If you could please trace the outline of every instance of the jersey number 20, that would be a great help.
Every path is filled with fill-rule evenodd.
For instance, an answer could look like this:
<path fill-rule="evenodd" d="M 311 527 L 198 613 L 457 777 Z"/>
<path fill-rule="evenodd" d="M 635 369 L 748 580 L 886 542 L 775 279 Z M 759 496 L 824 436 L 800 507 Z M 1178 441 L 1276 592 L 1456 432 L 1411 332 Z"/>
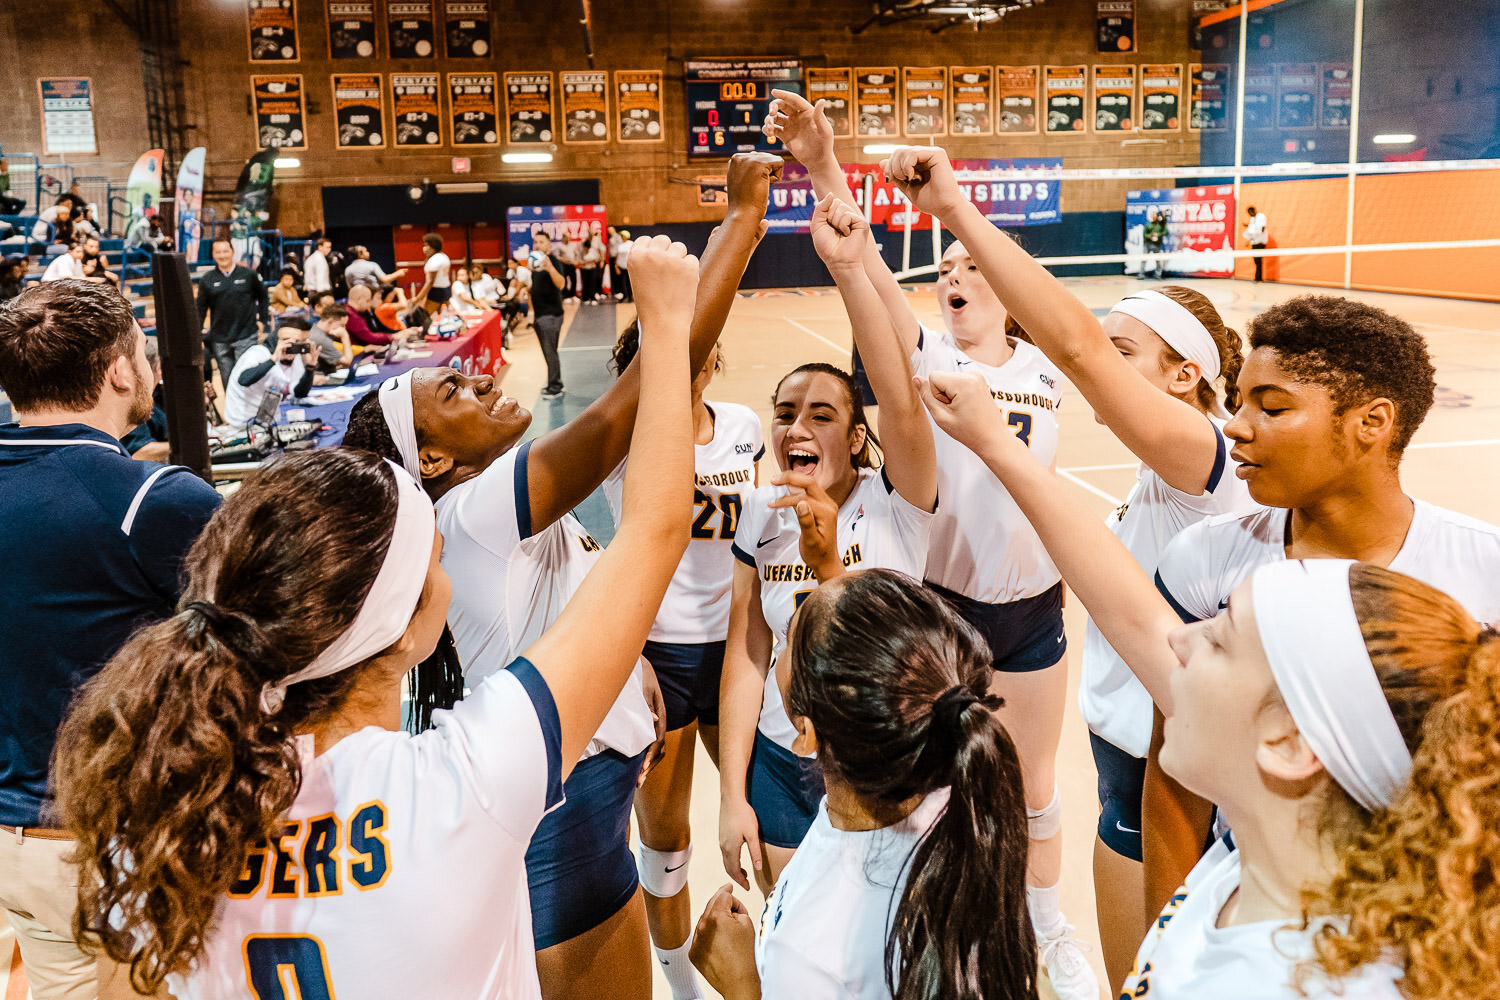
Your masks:
<path fill-rule="evenodd" d="M 256 1000 L 334 1000 L 334 994 L 329 978 L 327 959 L 321 943 L 314 937 L 302 935 L 251 935 L 245 939 L 243 948 L 250 987 Z"/>
<path fill-rule="evenodd" d="M 738 520 L 742 510 L 742 502 L 740 494 L 736 493 L 721 494 L 716 505 L 714 497 L 695 489 L 694 503 L 699 509 L 693 523 L 691 535 L 692 539 L 714 539 L 716 534 L 711 522 L 715 514 L 722 512 L 722 516 L 717 533 L 719 539 L 732 540 L 736 532 Z"/>

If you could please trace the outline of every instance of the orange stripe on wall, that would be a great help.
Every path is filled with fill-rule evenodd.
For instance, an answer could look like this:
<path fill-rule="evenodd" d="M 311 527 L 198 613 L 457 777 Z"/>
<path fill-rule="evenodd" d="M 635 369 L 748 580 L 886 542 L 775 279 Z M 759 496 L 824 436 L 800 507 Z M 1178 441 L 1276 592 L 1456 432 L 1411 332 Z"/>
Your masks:
<path fill-rule="evenodd" d="M 1200 26 L 1208 26 L 1234 19 L 1238 19 L 1241 15 L 1241 8 L 1244 4 L 1237 4 L 1231 7 L 1204 16 L 1200 22 Z M 1248 5 L 1249 12 L 1254 12 L 1286 1 L 1284 0 L 1249 0 Z"/>

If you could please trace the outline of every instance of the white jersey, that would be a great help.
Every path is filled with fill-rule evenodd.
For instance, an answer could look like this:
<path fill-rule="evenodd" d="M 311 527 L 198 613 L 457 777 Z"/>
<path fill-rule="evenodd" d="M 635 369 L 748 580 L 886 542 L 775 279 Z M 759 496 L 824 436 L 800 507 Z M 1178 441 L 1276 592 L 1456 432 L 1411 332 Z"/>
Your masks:
<path fill-rule="evenodd" d="M 925 579 L 974 600 L 993 604 L 1006 603 L 1041 594 L 1059 582 L 1060 575 L 1037 535 L 1008 492 L 979 457 L 933 424 L 942 509 L 934 522 Z M 958 349 L 950 335 L 922 328 L 911 362 L 915 375 L 925 376 L 935 371 L 974 373 L 983 376 L 1007 422 L 1044 467 L 1053 465 L 1058 442 L 1057 414 L 1064 377 L 1037 347 L 1015 340 L 1013 357 L 997 368 L 970 359 Z"/>
<path fill-rule="evenodd" d="M 552 625 L 596 562 L 601 547 L 571 513 L 533 534 L 526 468 L 530 441 L 504 454 L 479 475 L 451 489 L 436 502 L 436 523 L 445 540 L 442 564 L 452 581 L 453 596 L 447 619 L 471 689 L 514 659 Z M 589 754 L 606 747 L 632 757 L 654 741 L 654 724 L 642 689 L 639 663 L 591 743 Z"/>
<path fill-rule="evenodd" d="M 1154 574 L 1163 549 L 1184 528 L 1207 517 L 1224 514 L 1242 515 L 1260 508 L 1250 497 L 1246 484 L 1235 473 L 1223 431 L 1225 421 L 1209 418 L 1217 432 L 1215 461 L 1203 494 L 1195 496 L 1174 488 L 1143 463 L 1139 466 L 1138 478 L 1123 504 L 1106 520 L 1111 532 L 1121 541 L 1148 576 Z M 1143 759 L 1148 753 L 1154 709 L 1148 692 L 1090 619 L 1087 623 L 1082 660 L 1082 680 L 1079 693 L 1080 709 L 1092 732 L 1126 752 Z"/>
<path fill-rule="evenodd" d="M 892 826 L 868 831 L 845 831 L 832 827 L 824 797 L 811 827 L 767 899 L 756 944 L 755 958 L 764 997 L 797 997 L 806 1000 L 889 1000 L 891 993 L 886 984 L 885 950 L 897 904 L 904 889 L 913 852 L 943 811 L 949 797 L 947 788 L 930 793 L 909 816 Z"/>
<path fill-rule="evenodd" d="M 1249 515 L 1212 517 L 1187 528 L 1164 549 L 1156 574 L 1158 587 L 1185 621 L 1210 619 L 1226 607 L 1230 594 L 1261 565 L 1285 559 L 1289 511 L 1284 508 L 1267 508 Z M 1414 515 L 1401 548 L 1388 567 L 1448 593 L 1481 623 L 1500 623 L 1500 527 L 1414 499 Z"/>
<path fill-rule="evenodd" d="M 768 485 L 755 490 L 746 502 L 733 545 L 733 555 L 743 563 L 755 567 L 759 579 L 761 612 L 773 636 L 772 662 L 765 686 L 758 730 L 789 751 L 797 734 L 783 706 L 776 678 L 776 662 L 786 646 L 789 624 L 798 605 L 819 584 L 812 570 L 803 562 L 800 552 L 800 530 L 794 509 L 769 509 L 769 502 L 786 494 L 786 487 Z M 858 483 L 839 509 L 836 537 L 844 566 L 852 570 L 879 568 L 895 570 L 919 579 L 925 562 L 934 515 L 911 504 L 894 489 L 882 470 L 860 469 Z"/>
<path fill-rule="evenodd" d="M 1303 1000 L 1291 982 L 1297 963 L 1313 956 L 1312 933 L 1300 929 L 1301 920 L 1255 922 L 1226 927 L 1217 926 L 1222 909 L 1241 883 L 1240 854 L 1221 839 L 1200 860 L 1151 928 L 1138 953 L 1135 964 L 1118 995 L 1122 998 L 1146 997 L 1150 1000 L 1201 1000 Z M 1306 997 L 1318 1000 L 1340 995 L 1348 1000 L 1401 1000 L 1396 982 L 1403 973 L 1392 965 L 1380 963 L 1363 967 L 1358 974 L 1331 983 L 1310 977 Z"/>
<path fill-rule="evenodd" d="M 434 712 L 434 728 L 416 737 L 371 727 L 344 738 L 320 757 L 312 757 L 312 737 L 299 737 L 303 783 L 273 845 L 250 848 L 242 874 L 219 905 L 202 954 L 188 976 L 172 975 L 170 989 L 179 1000 L 223 1000 L 253 997 L 412 997 L 433 995 L 436 980 L 443 996 L 471 998 L 540 998 L 524 858 L 530 841 L 543 814 L 561 803 L 560 719 L 547 684 L 529 662 L 519 659 L 510 669 L 493 674 L 450 712 Z"/>
<path fill-rule="evenodd" d="M 433 288 L 444 288 L 450 286 L 451 259 L 445 253 L 438 251 L 428 257 L 424 264 L 424 270 L 431 280 Z"/>
<path fill-rule="evenodd" d="M 700 644 L 725 640 L 727 634 L 733 570 L 731 547 L 746 498 L 755 490 L 756 464 L 765 453 L 760 418 L 749 408 L 739 404 L 705 401 L 713 419 L 713 437 L 709 443 L 695 445 L 695 512 L 689 545 L 673 576 L 649 636 L 655 643 Z M 627 460 L 622 462 L 604 482 L 604 492 L 615 522 L 619 522 Z"/>

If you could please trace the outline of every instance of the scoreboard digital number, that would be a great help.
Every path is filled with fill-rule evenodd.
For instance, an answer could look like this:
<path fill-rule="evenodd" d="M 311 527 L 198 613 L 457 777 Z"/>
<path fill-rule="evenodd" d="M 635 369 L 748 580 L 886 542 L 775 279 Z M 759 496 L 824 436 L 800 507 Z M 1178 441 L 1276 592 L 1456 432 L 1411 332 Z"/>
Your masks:
<path fill-rule="evenodd" d="M 685 62 L 685 89 L 687 102 L 688 152 L 690 158 L 727 157 L 737 152 L 760 151 L 782 152 L 781 146 L 768 143 L 761 130 L 775 88 L 803 94 L 801 62 L 793 58 L 764 58 L 760 59 L 690 59 Z"/>

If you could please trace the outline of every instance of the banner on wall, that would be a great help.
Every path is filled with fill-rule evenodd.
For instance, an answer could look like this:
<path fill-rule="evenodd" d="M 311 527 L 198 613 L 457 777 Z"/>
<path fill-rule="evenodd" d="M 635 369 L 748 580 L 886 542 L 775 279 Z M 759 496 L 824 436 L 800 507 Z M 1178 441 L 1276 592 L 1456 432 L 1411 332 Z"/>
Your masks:
<path fill-rule="evenodd" d="M 851 112 L 853 105 L 852 69 L 847 68 L 808 68 L 806 72 L 807 100 L 814 105 L 820 98 L 826 101 L 824 111 L 836 138 L 847 138 L 853 135 L 853 120 Z"/>
<path fill-rule="evenodd" d="M 1149 64 L 1142 67 L 1141 106 L 1141 127 L 1143 131 L 1176 130 L 1180 129 L 1182 73 L 1182 64 L 1162 65 Z"/>
<path fill-rule="evenodd" d="M 600 144 L 608 141 L 608 93 L 607 72 L 568 72 L 560 72 L 563 139 L 566 144 Z"/>
<path fill-rule="evenodd" d="M 449 58 L 475 58 L 487 56 L 491 49 L 490 5 L 488 0 L 445 0 L 444 11 L 446 53 Z"/>
<path fill-rule="evenodd" d="M 1271 66 L 1247 68 L 1244 81 L 1244 128 L 1249 129 L 1269 129 L 1275 126 L 1275 115 L 1276 74 Z"/>
<path fill-rule="evenodd" d="M 660 142 L 665 140 L 662 105 L 661 70 L 616 70 L 615 74 L 617 102 L 617 117 L 616 140 L 622 142 Z"/>
<path fill-rule="evenodd" d="M 1096 10 L 1096 31 L 1097 51 L 1101 53 L 1112 52 L 1135 52 L 1135 0 L 1098 0 Z"/>
<path fill-rule="evenodd" d="M 513 144 L 543 144 L 553 142 L 552 72 L 535 73 L 504 73 L 506 101 L 506 113 L 509 142 Z"/>
<path fill-rule="evenodd" d="M 1038 100 L 1040 72 L 1038 66 L 998 66 L 997 70 L 999 95 L 999 114 L 996 131 L 1000 134 L 1033 134 L 1039 131 L 1041 118 L 1039 114 Z"/>
<path fill-rule="evenodd" d="M 433 0 L 387 0 L 386 13 L 388 36 L 388 54 L 391 59 L 426 58 L 435 55 L 435 33 Z"/>
<path fill-rule="evenodd" d="M 993 133 L 994 112 L 993 69 L 988 66 L 973 67 L 952 67 L 950 71 L 952 112 L 950 130 L 953 135 L 988 135 Z"/>
<path fill-rule="evenodd" d="M 129 217 L 128 225 L 132 225 L 146 214 L 157 214 L 161 200 L 164 150 L 156 149 L 144 153 L 133 166 L 127 180 L 126 199 Z"/>
<path fill-rule="evenodd" d="M 299 59 L 295 0 L 248 0 L 248 11 L 250 58 L 251 62 L 291 62 Z"/>
<path fill-rule="evenodd" d="M 1211 187 L 1134 190 L 1127 194 L 1125 253 L 1144 253 L 1144 228 L 1152 212 L 1165 213 L 1168 232 L 1164 245 L 1165 271 L 1177 275 L 1199 277 L 1232 277 L 1234 272 L 1235 208 L 1233 185 Z M 1140 273 L 1141 261 L 1130 261 L 1125 266 L 1126 273 Z"/>
<path fill-rule="evenodd" d="M 855 81 L 857 124 L 857 134 L 861 137 L 900 136 L 897 95 L 898 79 L 896 67 L 876 67 L 872 68 L 855 68 Z"/>
<path fill-rule="evenodd" d="M 1278 90 L 1277 127 L 1283 129 L 1311 129 L 1317 126 L 1318 68 L 1316 64 L 1282 64 L 1277 67 Z"/>
<path fill-rule="evenodd" d="M 903 67 L 903 91 L 905 106 L 905 134 L 913 137 L 944 136 L 947 130 L 947 67 Z"/>
<path fill-rule="evenodd" d="M 177 234 L 176 246 L 184 253 L 189 264 L 197 263 L 202 235 L 202 198 L 207 148 L 200 146 L 190 150 L 183 159 L 177 175 L 174 191 L 174 208 Z"/>
<path fill-rule="evenodd" d="M 497 79 L 495 73 L 465 74 L 451 74 L 447 76 L 452 146 L 498 145 Z"/>
<path fill-rule="evenodd" d="M 1095 130 L 1101 132 L 1114 132 L 1131 131 L 1136 123 L 1135 114 L 1136 66 L 1132 65 L 1117 65 L 1103 66 L 1095 65 L 1094 70 L 1093 90 Z"/>
<path fill-rule="evenodd" d="M 1348 63 L 1326 63 L 1321 66 L 1322 87 L 1320 115 L 1320 125 L 1325 128 L 1349 128 L 1351 119 L 1353 82 L 1352 77 L 1352 66 Z"/>
<path fill-rule="evenodd" d="M 373 58 L 376 52 L 376 21 L 374 0 L 327 0 L 326 12 L 330 57 L 334 59 Z"/>
<path fill-rule="evenodd" d="M 336 74 L 331 77 L 337 130 L 336 145 L 339 149 L 353 148 L 376 148 L 385 146 L 383 119 L 383 90 L 381 74 Z"/>
<path fill-rule="evenodd" d="M 1227 129 L 1229 125 L 1228 113 L 1230 105 L 1229 76 L 1230 67 L 1226 64 L 1195 64 L 1190 64 L 1189 127 L 1192 131 L 1219 131 Z"/>
<path fill-rule="evenodd" d="M 394 145 L 398 147 L 415 147 L 441 144 L 438 74 L 391 74 L 394 115 Z"/>
<path fill-rule="evenodd" d="M 265 226 L 270 217 L 270 200 L 274 178 L 274 162 L 277 155 L 276 150 L 266 150 L 252 156 L 245 165 L 237 183 L 230 229 L 231 238 L 236 248 L 237 259 L 255 262 L 259 242 L 248 238 L 248 233 Z"/>
<path fill-rule="evenodd" d="M 539 230 L 547 232 L 555 245 L 559 245 L 565 236 L 579 241 L 588 232 L 605 238 L 607 234 L 606 206 L 601 205 L 557 205 L 553 206 L 512 206 L 507 212 L 508 248 L 512 259 L 524 248 L 529 250 L 533 242 L 533 234 Z"/>
<path fill-rule="evenodd" d="M 97 152 L 92 102 L 92 84 L 90 78 L 67 77 L 63 78 L 40 78 L 39 85 L 45 153 L 52 154 Z"/>
<path fill-rule="evenodd" d="M 252 91 L 259 147 L 273 149 L 306 149 L 304 92 L 301 75 L 252 76 Z"/>
<path fill-rule="evenodd" d="M 985 214 L 986 219 L 1000 226 L 1011 227 L 1051 224 L 1061 220 L 1058 182 L 1041 174 L 1061 169 L 1062 158 L 1010 158 L 953 160 L 956 178 L 965 197 Z M 872 177 L 870 223 L 903 230 L 909 221 L 914 232 L 932 229 L 932 217 L 914 210 L 899 189 L 873 164 L 842 164 L 846 180 L 858 206 L 864 208 L 864 178 Z M 789 163 L 783 181 L 771 187 L 767 216 L 769 233 L 808 233 L 816 199 L 802 165 Z M 1035 170 L 1039 176 L 1034 180 L 1025 179 L 998 181 L 982 179 L 982 172 L 998 170 Z"/>
<path fill-rule="evenodd" d="M 1201 24 L 1203 18 L 1210 14 L 1216 13 L 1229 7 L 1234 0 L 1191 0 L 1189 15 L 1189 47 L 1195 50 L 1202 50 L 1204 37 Z"/>
<path fill-rule="evenodd" d="M 1046 66 L 1044 75 L 1045 101 L 1047 120 L 1045 131 L 1049 134 L 1079 134 L 1086 131 L 1085 98 L 1087 67 L 1083 65 L 1069 66 Z"/>

